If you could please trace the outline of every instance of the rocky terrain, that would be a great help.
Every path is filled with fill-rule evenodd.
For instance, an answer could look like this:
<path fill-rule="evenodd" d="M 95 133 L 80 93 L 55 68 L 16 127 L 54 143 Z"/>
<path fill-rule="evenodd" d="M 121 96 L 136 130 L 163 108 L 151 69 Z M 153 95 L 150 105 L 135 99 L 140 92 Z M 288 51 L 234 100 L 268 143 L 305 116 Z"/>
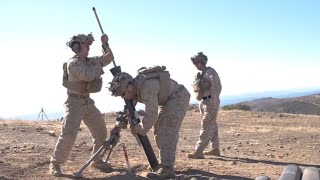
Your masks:
<path fill-rule="evenodd" d="M 287 164 L 295 164 L 303 169 L 310 166 L 320 168 L 320 116 L 314 115 L 291 114 L 270 112 L 230 111 L 220 111 L 218 118 L 219 131 L 221 146 L 221 157 L 212 157 L 208 156 L 204 159 L 187 159 L 186 154 L 192 151 L 199 134 L 200 118 L 196 108 L 190 108 L 182 125 L 176 156 L 176 179 L 245 179 L 254 179 L 262 174 L 278 180 L 283 169 Z M 72 174 L 80 169 L 90 157 L 91 150 L 91 137 L 86 126 L 82 124 L 74 147 L 67 162 L 62 165 L 63 177 L 52 177 L 48 173 L 49 160 L 60 132 L 61 122 L 57 121 L 36 121 L 0 120 L 0 180 L 17 179 L 41 180 L 58 179 L 74 179 Z M 119 145 L 115 147 L 110 157 L 110 161 L 114 168 L 113 172 L 107 173 L 88 168 L 83 173 L 83 179 L 146 179 L 148 162 L 142 148 L 137 145 L 136 141 L 129 130 L 123 130 Z M 128 152 L 129 160 L 134 176 L 128 173 L 125 159 L 120 143 L 125 143 Z M 115 124 L 115 115 L 109 114 L 106 118 L 108 129 Z M 158 153 L 153 138 L 152 132 L 150 132 L 149 137 L 157 156 Z"/>

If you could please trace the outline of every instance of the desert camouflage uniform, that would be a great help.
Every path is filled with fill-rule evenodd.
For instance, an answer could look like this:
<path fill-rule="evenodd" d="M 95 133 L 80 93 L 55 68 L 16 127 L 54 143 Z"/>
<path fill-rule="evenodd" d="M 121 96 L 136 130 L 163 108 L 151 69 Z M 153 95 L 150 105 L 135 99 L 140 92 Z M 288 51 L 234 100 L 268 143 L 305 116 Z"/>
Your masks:
<path fill-rule="evenodd" d="M 212 96 L 211 97 L 211 98 L 204 99 L 200 101 L 199 107 L 202 118 L 201 123 L 200 136 L 195 146 L 195 150 L 198 151 L 203 151 L 209 143 L 210 141 L 212 149 L 219 149 L 219 143 L 218 128 L 216 120 L 218 113 L 220 102 L 220 98 L 219 98 L 221 91 L 222 87 L 221 84 L 220 79 L 217 73 L 213 68 L 209 67 L 208 66 L 204 72 L 204 78 L 210 80 L 211 84 L 210 90 L 206 92 L 204 92 L 204 97 Z"/>
<path fill-rule="evenodd" d="M 65 108 L 65 116 L 63 121 L 61 133 L 50 161 L 53 163 L 57 163 L 60 164 L 66 161 L 75 142 L 78 131 L 82 120 L 86 124 L 90 131 L 92 135 L 93 139 L 93 154 L 102 145 L 105 140 L 107 136 L 107 131 L 105 122 L 100 111 L 96 107 L 94 102 L 89 96 L 90 93 L 82 94 L 74 90 L 67 89 L 68 97 L 64 104 Z M 102 56 L 96 57 L 87 58 L 87 60 L 83 60 L 79 59 L 78 60 L 77 55 L 68 61 L 68 69 L 69 81 L 74 82 L 88 82 L 100 77 L 104 73 L 102 68 L 107 65 L 104 61 Z M 99 157 L 94 161 L 98 161 L 100 157 Z"/>
<path fill-rule="evenodd" d="M 140 92 L 137 96 L 137 101 L 141 103 L 145 104 L 146 116 L 142 120 L 140 124 L 135 127 L 136 132 L 142 135 L 146 135 L 149 130 L 154 126 L 154 135 L 157 146 L 159 148 L 159 152 L 162 165 L 167 166 L 173 166 L 175 161 L 175 154 L 178 141 L 179 137 L 179 131 L 184 117 L 186 113 L 190 98 L 190 94 L 185 87 L 170 79 L 171 83 L 170 85 L 169 92 L 170 96 L 165 104 L 160 104 L 158 98 L 160 90 L 160 79 L 151 78 L 144 81 L 144 82 L 138 91 Z"/>

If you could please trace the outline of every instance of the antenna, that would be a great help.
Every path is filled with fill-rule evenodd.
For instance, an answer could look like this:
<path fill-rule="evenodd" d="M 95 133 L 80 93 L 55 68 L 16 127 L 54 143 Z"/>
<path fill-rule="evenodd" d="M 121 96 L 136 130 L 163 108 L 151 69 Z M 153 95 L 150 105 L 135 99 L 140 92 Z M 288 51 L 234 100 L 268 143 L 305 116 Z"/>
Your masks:
<path fill-rule="evenodd" d="M 37 120 L 38 120 L 41 114 L 41 120 L 43 120 L 43 116 L 45 116 L 47 120 L 49 120 L 46 114 L 43 109 L 43 107 L 41 107 L 41 110 L 38 115 Z"/>

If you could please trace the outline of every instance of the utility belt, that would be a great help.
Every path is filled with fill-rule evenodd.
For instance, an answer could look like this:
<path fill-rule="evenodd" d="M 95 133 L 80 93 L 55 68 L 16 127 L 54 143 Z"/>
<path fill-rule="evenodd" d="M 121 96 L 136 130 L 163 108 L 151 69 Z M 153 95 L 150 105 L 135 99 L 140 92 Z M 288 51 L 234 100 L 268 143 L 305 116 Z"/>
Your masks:
<path fill-rule="evenodd" d="M 210 95 L 208 96 L 202 97 L 202 100 L 210 99 L 212 96 Z"/>
<path fill-rule="evenodd" d="M 82 95 L 70 93 L 68 93 L 68 94 L 69 97 L 73 97 L 81 99 L 88 99 L 91 97 L 88 95 Z"/>

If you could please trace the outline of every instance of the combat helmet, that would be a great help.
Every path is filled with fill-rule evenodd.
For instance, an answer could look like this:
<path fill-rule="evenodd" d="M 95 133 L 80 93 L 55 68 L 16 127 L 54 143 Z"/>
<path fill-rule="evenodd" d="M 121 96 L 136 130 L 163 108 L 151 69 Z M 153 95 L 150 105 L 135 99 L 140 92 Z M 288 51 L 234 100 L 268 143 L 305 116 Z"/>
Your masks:
<path fill-rule="evenodd" d="M 205 65 L 206 64 L 208 60 L 207 56 L 202 53 L 204 52 L 199 52 L 198 54 L 193 56 L 193 57 L 190 58 L 193 63 L 201 62 L 201 63 Z"/>
<path fill-rule="evenodd" d="M 122 96 L 125 92 L 129 83 L 133 83 L 133 77 L 129 74 L 125 72 L 120 72 L 122 73 L 117 73 L 109 84 L 110 84 L 109 90 L 112 94 L 114 96 Z"/>
<path fill-rule="evenodd" d="M 71 40 L 67 42 L 66 45 L 71 48 L 73 52 L 78 53 L 76 52 L 80 52 L 81 48 L 80 50 L 80 43 L 89 43 L 91 45 L 94 40 L 94 38 L 92 34 L 93 33 L 91 33 L 87 35 L 83 34 L 79 34 L 75 36 L 74 36 L 70 39 Z"/>

